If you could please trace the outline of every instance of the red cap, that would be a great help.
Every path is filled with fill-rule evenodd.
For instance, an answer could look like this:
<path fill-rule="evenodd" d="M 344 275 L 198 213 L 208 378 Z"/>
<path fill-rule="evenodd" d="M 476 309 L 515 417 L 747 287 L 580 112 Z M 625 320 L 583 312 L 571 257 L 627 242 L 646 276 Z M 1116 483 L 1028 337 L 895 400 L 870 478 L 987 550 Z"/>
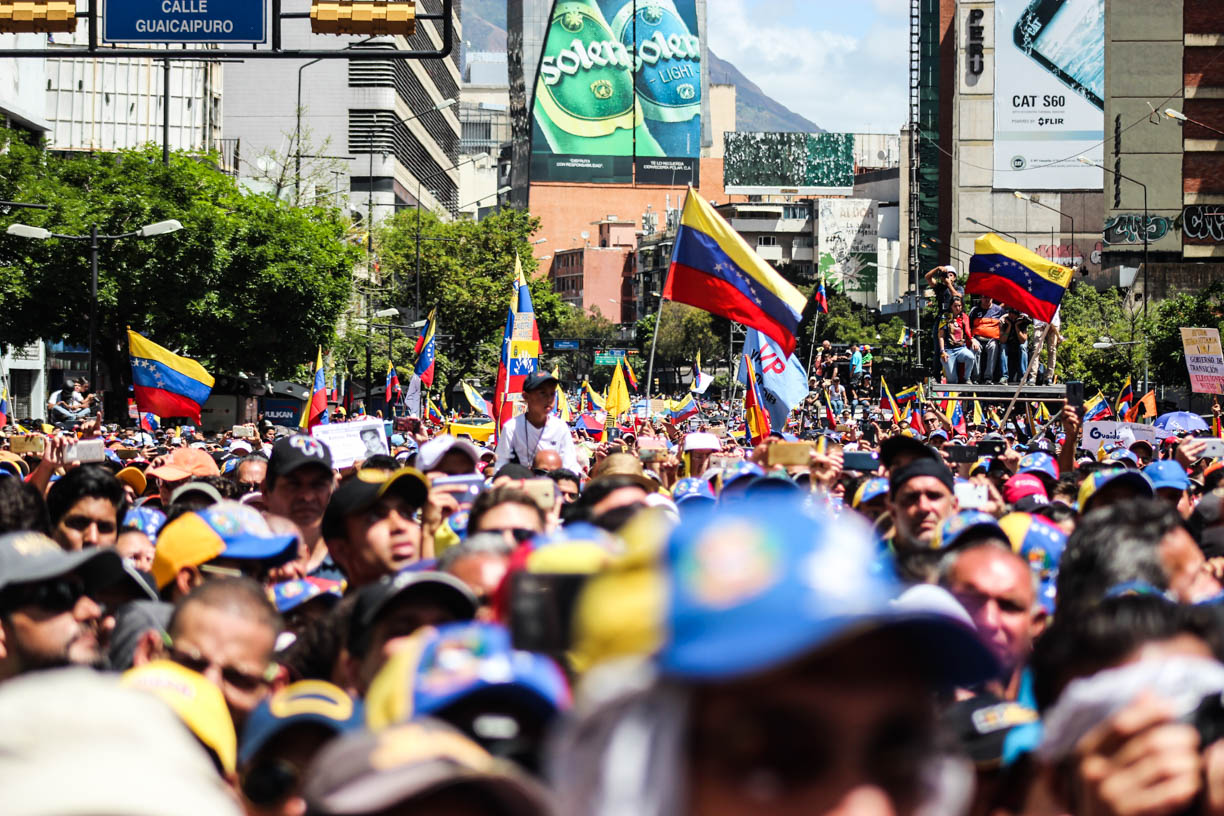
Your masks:
<path fill-rule="evenodd" d="M 1032 473 L 1024 473 L 1015 475 L 1008 479 L 1003 488 L 1003 496 L 1006 502 L 1013 504 L 1028 496 L 1038 495 L 1048 500 L 1048 495 L 1040 478 Z"/>

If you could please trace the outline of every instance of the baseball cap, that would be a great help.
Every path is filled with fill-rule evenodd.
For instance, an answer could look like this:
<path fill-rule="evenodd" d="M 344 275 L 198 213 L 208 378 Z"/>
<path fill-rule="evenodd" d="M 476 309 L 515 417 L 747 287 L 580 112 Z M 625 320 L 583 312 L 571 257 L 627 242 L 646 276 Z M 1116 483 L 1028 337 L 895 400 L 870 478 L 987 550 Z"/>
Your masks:
<path fill-rule="evenodd" d="M 1059 468 L 1056 461 L 1048 453 L 1037 451 L 1026 454 L 1020 459 L 1017 474 L 1032 473 L 1040 474 L 1056 481 L 1059 477 Z"/>
<path fill-rule="evenodd" d="M 105 588 L 120 580 L 124 574 L 122 559 L 113 548 L 89 548 L 73 552 L 65 551 L 52 539 L 41 533 L 30 531 L 20 531 L 0 535 L 0 590 L 16 585 L 36 583 L 71 574 L 79 575 L 89 591 Z"/>
<path fill-rule="evenodd" d="M 446 454 L 452 451 L 458 451 L 468 456 L 472 461 L 472 471 L 480 460 L 480 453 L 473 443 L 465 439 L 460 439 L 448 434 L 443 434 L 429 440 L 420 447 L 417 456 L 416 464 L 421 471 L 427 472 L 436 466 Z"/>
<path fill-rule="evenodd" d="M 861 483 L 855 492 L 850 505 L 856 509 L 863 504 L 888 493 L 889 489 L 888 480 L 883 477 L 871 477 Z"/>
<path fill-rule="evenodd" d="M 470 621 L 425 628 L 414 635 L 411 643 L 392 656 L 373 680 L 366 698 L 366 723 L 374 731 L 424 715 L 439 716 L 471 732 L 442 713 L 457 702 L 475 702 L 483 711 L 506 706 L 544 720 L 569 707 L 571 698 L 567 680 L 555 662 L 542 654 L 513 649 L 509 631 L 499 624 Z"/>
<path fill-rule="evenodd" d="M 1078 509 L 1081 514 L 1088 512 L 1093 497 L 1102 489 L 1108 485 L 1123 485 L 1131 487 L 1144 497 L 1151 498 L 1154 494 L 1151 482 L 1148 477 L 1138 470 L 1123 468 L 1114 468 L 1094 472 L 1088 475 L 1081 484 L 1077 499 Z"/>
<path fill-rule="evenodd" d="M 527 392 L 535 390 L 549 384 L 556 385 L 559 381 L 548 372 L 542 371 L 538 371 L 527 376 L 523 382 L 522 391 Z"/>
<path fill-rule="evenodd" d="M 880 459 L 886 468 L 891 468 L 895 459 L 902 455 L 909 455 L 930 458 L 934 459 L 938 454 L 931 448 L 912 436 L 902 434 L 898 434 L 883 440 L 880 445 Z"/>
<path fill-rule="evenodd" d="M 222 770 L 227 774 L 234 773 L 236 766 L 237 740 L 233 723 L 224 698 L 219 688 L 203 676 L 168 660 L 157 660 L 127 671 L 122 675 L 121 682 L 124 686 L 152 693 L 170 706 L 188 728 L 213 755 Z"/>
<path fill-rule="evenodd" d="M 153 600 L 137 600 L 119 606 L 115 611 L 115 625 L 110 635 L 108 650 L 108 659 L 112 670 L 121 671 L 131 668 L 134 653 L 141 638 L 149 631 L 154 631 L 166 637 L 170 618 L 174 608 L 172 604 Z"/>
<path fill-rule="evenodd" d="M 987 691 L 973 697 L 952 704 L 941 714 L 941 720 L 948 732 L 954 735 L 964 752 L 974 763 L 978 770 L 990 770 L 998 768 L 1003 764 L 1005 740 L 1009 732 L 1015 727 L 1038 721 L 1039 717 L 1035 710 L 1016 702 L 1005 701 Z"/>
<path fill-rule="evenodd" d="M 224 500 L 198 511 L 185 513 L 163 527 L 159 533 L 152 570 L 158 589 L 164 589 L 184 567 L 202 565 L 222 555 L 228 559 L 263 561 L 273 565 L 291 560 L 297 555 L 297 537 L 291 534 L 276 535 L 258 510 L 233 500 Z"/>
<path fill-rule="evenodd" d="M 853 636 L 875 630 L 900 631 L 924 644 L 923 658 L 933 678 L 962 686 L 993 675 L 999 667 L 972 629 L 944 615 L 901 611 L 889 604 L 901 589 L 893 575 L 877 569 L 879 548 L 868 525 L 846 514 L 835 518 L 819 510 L 804 509 L 802 499 L 764 495 L 756 502 L 700 510 L 669 534 L 659 553 L 624 559 L 587 582 L 575 613 L 578 652 L 601 658 L 626 651 L 650 654 L 663 675 L 694 680 L 726 680 L 769 670 Z"/>
<path fill-rule="evenodd" d="M 1188 490 L 1190 486 L 1190 480 L 1185 470 L 1180 463 L 1172 460 L 1161 460 L 1152 463 L 1142 469 L 1143 474 L 1147 476 L 1151 481 L 1154 489 L 1163 489 Z"/>
<path fill-rule="evenodd" d="M 937 428 L 932 431 L 929 435 L 929 439 L 941 438 L 948 441 L 949 437 L 947 431 L 941 428 Z"/>
<path fill-rule="evenodd" d="M 990 514 L 977 510 L 962 510 L 945 519 L 938 525 L 929 547 L 934 550 L 950 550 L 958 546 L 980 538 L 993 537 L 1006 541 L 1006 536 L 995 518 Z"/>
<path fill-rule="evenodd" d="M 1114 447 L 1108 454 L 1104 462 L 1106 463 L 1121 464 L 1125 467 L 1137 470 L 1139 462 L 1138 456 L 1130 449 L 1119 447 Z"/>
<path fill-rule="evenodd" d="M 373 469 L 362 469 L 337 487 L 329 501 L 322 520 L 322 534 L 325 540 L 346 537 L 345 520 L 348 516 L 366 511 L 388 493 L 401 496 L 413 507 L 422 507 L 427 500 L 430 483 L 428 477 L 414 468 L 405 467 L 392 472 Z"/>
<path fill-rule="evenodd" d="M 116 477 L 121 481 L 132 487 L 137 496 L 142 496 L 147 486 L 147 479 L 144 473 L 139 468 L 132 466 L 128 466 L 121 469 L 116 473 Z"/>
<path fill-rule="evenodd" d="M 275 441 L 269 460 L 266 474 L 273 479 L 278 478 L 306 466 L 319 466 L 331 471 L 333 467 L 333 460 L 328 446 L 312 436 L 301 434 L 295 434 Z"/>
<path fill-rule="evenodd" d="M 911 479 L 922 476 L 934 477 L 942 482 L 950 492 L 954 490 L 954 478 L 952 473 L 944 462 L 924 455 L 909 462 L 896 470 L 890 470 L 889 481 L 890 492 L 895 492 L 902 485 Z"/>
<path fill-rule="evenodd" d="M 410 807 L 412 800 L 446 790 L 480 790 L 492 811 L 510 816 L 536 816 L 551 812 L 546 792 L 503 760 L 499 761 L 454 728 L 438 720 L 424 718 L 375 732 L 357 731 L 326 744 L 307 773 L 303 793 L 310 812 L 335 816 L 380 812 L 401 804 Z"/>
<path fill-rule="evenodd" d="M 999 522 L 1014 550 L 1022 556 L 1039 579 L 1039 600 L 1047 613 L 1053 614 L 1055 608 L 1058 567 L 1067 542 L 1067 535 L 1054 523 L 1043 517 L 1027 513 L 1015 512 L 1004 516 Z"/>
<path fill-rule="evenodd" d="M 1003 499 L 1010 504 L 1014 504 L 1024 498 L 1036 495 L 1048 503 L 1048 494 L 1041 478 L 1032 472 L 1020 472 L 1008 479 L 1003 485 Z"/>
<path fill-rule="evenodd" d="M 177 481 L 193 477 L 217 476 L 220 472 L 216 463 L 210 455 L 203 450 L 187 447 L 181 447 L 173 450 L 162 465 L 148 469 L 144 475 L 168 481 Z"/>
<path fill-rule="evenodd" d="M 672 491 L 672 496 L 677 506 L 683 503 L 695 500 L 715 501 L 716 497 L 707 480 L 694 477 L 686 477 L 677 481 Z"/>
<path fill-rule="evenodd" d="M 362 704 L 337 686 L 322 680 L 302 680 L 286 686 L 260 702 L 250 714 L 244 727 L 237 757 L 238 765 L 246 765 L 274 737 L 292 727 L 304 724 L 321 726 L 337 735 L 361 728 L 364 717 Z"/>
<path fill-rule="evenodd" d="M 707 432 L 695 432 L 685 435 L 683 443 L 683 452 L 689 452 L 695 450 L 705 450 L 716 451 L 721 450 L 721 444 L 718 438 L 715 434 Z"/>
<path fill-rule="evenodd" d="M 363 653 L 368 642 L 370 630 L 382 612 L 396 600 L 417 595 L 434 599 L 451 612 L 457 620 L 470 620 L 475 616 L 478 605 L 477 599 L 467 584 L 450 574 L 431 570 L 417 570 L 407 569 L 393 576 L 386 576 L 358 590 L 351 618 L 348 641 L 351 652 Z"/>

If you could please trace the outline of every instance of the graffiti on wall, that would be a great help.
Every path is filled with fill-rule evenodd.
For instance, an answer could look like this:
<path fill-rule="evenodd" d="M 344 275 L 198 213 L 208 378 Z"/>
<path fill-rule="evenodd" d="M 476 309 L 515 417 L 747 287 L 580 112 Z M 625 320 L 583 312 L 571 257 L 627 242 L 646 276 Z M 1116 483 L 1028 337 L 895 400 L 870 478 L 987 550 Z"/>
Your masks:
<path fill-rule="evenodd" d="M 1182 230 L 1186 239 L 1214 243 L 1224 243 L 1224 206 L 1218 205 L 1192 205 L 1184 207 L 1182 219 Z"/>
<path fill-rule="evenodd" d="M 1104 228 L 1104 239 L 1107 244 L 1143 244 L 1143 214 L 1118 214 L 1107 219 Z M 1147 221 L 1147 238 L 1149 243 L 1157 241 L 1175 227 L 1173 221 L 1165 216 L 1149 215 Z"/>

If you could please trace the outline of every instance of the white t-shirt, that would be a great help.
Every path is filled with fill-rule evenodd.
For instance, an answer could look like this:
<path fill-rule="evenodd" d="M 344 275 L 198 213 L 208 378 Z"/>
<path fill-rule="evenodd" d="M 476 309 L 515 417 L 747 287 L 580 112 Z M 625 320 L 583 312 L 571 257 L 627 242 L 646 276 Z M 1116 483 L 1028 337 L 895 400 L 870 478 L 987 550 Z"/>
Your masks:
<path fill-rule="evenodd" d="M 563 467 L 576 473 L 580 472 L 575 449 L 569 426 L 558 417 L 550 415 L 543 428 L 538 428 L 526 420 L 526 414 L 522 414 L 505 423 L 499 435 L 496 452 L 496 468 L 499 469 L 517 456 L 517 463 L 530 468 L 537 452 L 541 450 L 556 450 L 561 457 Z"/>

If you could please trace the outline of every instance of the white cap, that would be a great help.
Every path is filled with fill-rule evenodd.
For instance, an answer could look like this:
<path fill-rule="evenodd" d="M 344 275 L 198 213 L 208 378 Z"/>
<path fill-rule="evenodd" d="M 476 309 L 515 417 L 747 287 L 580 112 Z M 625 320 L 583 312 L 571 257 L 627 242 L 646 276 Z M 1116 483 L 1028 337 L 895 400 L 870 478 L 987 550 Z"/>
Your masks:
<path fill-rule="evenodd" d="M 480 460 L 480 454 L 475 445 L 469 441 L 449 435 L 439 435 L 420 446 L 417 456 L 417 468 L 423 472 L 428 472 L 438 465 L 442 458 L 449 452 L 456 450 L 466 454 L 473 462 L 472 471 L 475 472 L 475 466 Z"/>
<path fill-rule="evenodd" d="M 227 449 L 232 453 L 238 451 L 243 451 L 249 454 L 253 451 L 253 449 L 250 443 L 244 439 L 232 439 Z"/>
<path fill-rule="evenodd" d="M 718 439 L 714 434 L 706 432 L 694 432 L 686 435 L 684 441 L 683 452 L 689 452 L 695 450 L 709 450 L 716 451 L 721 450 L 721 444 Z"/>

